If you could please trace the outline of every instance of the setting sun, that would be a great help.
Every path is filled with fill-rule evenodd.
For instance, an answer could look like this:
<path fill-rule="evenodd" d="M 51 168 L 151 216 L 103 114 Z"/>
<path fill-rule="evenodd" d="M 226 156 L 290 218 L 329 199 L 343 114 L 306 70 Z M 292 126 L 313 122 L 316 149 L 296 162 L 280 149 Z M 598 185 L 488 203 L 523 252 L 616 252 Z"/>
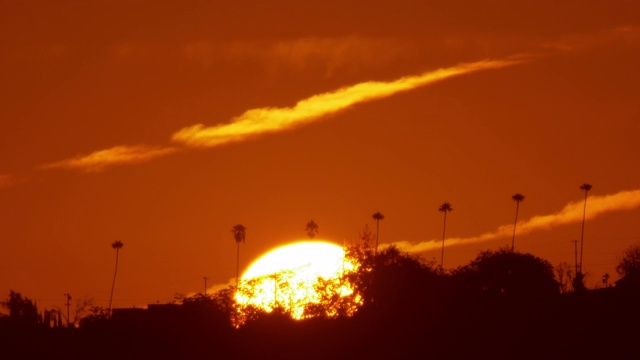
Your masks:
<path fill-rule="evenodd" d="M 233 1 L 211 0 L 0 0 L 0 359 L 90 358 L 217 359 L 459 359 L 600 358 L 640 359 L 640 278 L 640 0 L 463 0 Z"/>
<path fill-rule="evenodd" d="M 340 313 L 325 299 L 338 297 L 343 298 L 354 295 L 354 290 L 350 283 L 342 276 L 357 269 L 357 265 L 354 260 L 346 258 L 342 247 L 325 241 L 302 241 L 276 248 L 261 257 L 253 263 L 243 275 L 235 298 L 241 313 L 246 313 L 246 309 L 253 307 L 268 312 L 278 308 L 290 314 L 291 318 L 298 319 L 315 316 L 309 310 L 315 305 L 325 306 L 324 315 L 332 317 Z M 352 313 L 358 307 L 360 296 L 352 296 L 348 302 L 348 306 Z"/>

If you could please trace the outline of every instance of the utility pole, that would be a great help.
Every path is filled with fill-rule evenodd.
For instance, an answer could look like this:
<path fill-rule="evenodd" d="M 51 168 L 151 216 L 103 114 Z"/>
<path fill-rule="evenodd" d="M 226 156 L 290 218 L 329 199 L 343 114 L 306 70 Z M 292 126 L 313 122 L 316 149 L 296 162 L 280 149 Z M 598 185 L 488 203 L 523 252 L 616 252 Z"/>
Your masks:
<path fill-rule="evenodd" d="M 70 308 L 71 296 L 69 293 L 65 293 L 64 295 L 66 298 L 66 302 L 65 304 L 67 308 L 67 328 L 71 327 L 70 326 Z"/>
<path fill-rule="evenodd" d="M 205 276 L 203 277 L 204 283 L 204 294 L 206 298 L 207 295 L 207 281 L 209 278 Z"/>

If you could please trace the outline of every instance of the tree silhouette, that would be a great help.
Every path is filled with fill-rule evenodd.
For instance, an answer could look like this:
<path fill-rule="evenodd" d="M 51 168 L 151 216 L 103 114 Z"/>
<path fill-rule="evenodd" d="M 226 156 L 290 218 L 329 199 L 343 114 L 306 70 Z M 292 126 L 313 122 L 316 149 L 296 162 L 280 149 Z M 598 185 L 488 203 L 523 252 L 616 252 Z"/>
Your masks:
<path fill-rule="evenodd" d="M 527 299 L 531 296 L 541 296 L 559 294 L 560 284 L 554 279 L 554 268 L 548 261 L 526 253 L 520 253 L 503 247 L 497 251 L 483 251 L 467 265 L 457 269 L 454 275 L 458 280 L 460 284 L 469 290 L 477 292 L 498 295 L 503 294 L 507 295 L 522 296 Z"/>
<path fill-rule="evenodd" d="M 622 257 L 616 267 L 616 272 L 622 277 L 615 282 L 616 288 L 624 290 L 631 290 L 636 293 L 640 292 L 640 244 L 634 244 L 627 248 L 624 252 Z"/>
<path fill-rule="evenodd" d="M 123 247 L 123 243 L 119 240 L 118 240 L 111 244 L 112 248 L 116 250 L 116 261 L 114 275 L 113 279 L 111 292 L 109 304 L 109 313 L 111 313 L 112 305 L 113 294 L 114 290 L 117 272 L 118 267 L 119 255 L 119 250 Z"/>
<path fill-rule="evenodd" d="M 9 319 L 15 326 L 27 326 L 25 327 L 36 326 L 38 323 L 38 316 L 37 307 L 35 303 L 27 297 L 23 297 L 21 293 L 10 290 L 9 298 L 5 301 L 1 302 L 0 304 L 9 311 Z"/>
<path fill-rule="evenodd" d="M 318 232 L 319 227 L 317 223 L 313 220 L 310 220 L 306 225 L 305 229 L 310 239 L 313 239 Z"/>
<path fill-rule="evenodd" d="M 452 211 L 453 209 L 450 203 L 448 202 L 444 202 L 439 208 L 438 210 L 444 213 L 443 233 L 442 242 L 441 260 L 441 264 L 440 268 L 441 272 L 444 272 L 444 268 L 443 264 L 444 258 L 444 251 L 445 237 L 446 225 L 447 213 Z"/>
<path fill-rule="evenodd" d="M 375 256 L 361 244 L 352 244 L 346 248 L 346 258 L 352 259 L 359 264 L 356 271 L 346 273 L 343 279 L 355 289 L 353 294 L 360 299 L 365 313 L 371 310 L 380 311 L 390 314 L 395 312 L 405 314 L 417 309 L 424 309 L 428 301 L 437 293 L 432 286 L 438 275 L 434 262 L 423 263 L 419 257 L 401 251 L 394 245 L 386 247 Z M 349 300 L 352 304 L 354 300 Z"/>
<path fill-rule="evenodd" d="M 622 276 L 626 276 L 635 273 L 640 274 L 640 244 L 634 244 L 629 247 L 624 251 L 623 256 L 620 260 L 616 268 L 617 273 Z"/>
<path fill-rule="evenodd" d="M 584 229 L 586 217 L 586 209 L 588 192 L 591 190 L 592 187 L 593 186 L 587 183 L 582 184 L 579 188 L 584 191 L 585 195 L 584 202 L 583 219 L 582 224 L 581 238 L 580 247 L 580 254 L 579 273 L 582 274 L 583 256 L 583 249 Z"/>
<path fill-rule="evenodd" d="M 239 277 L 239 264 L 240 242 L 245 243 L 246 233 L 246 227 L 241 224 L 236 224 L 238 225 L 233 226 L 231 230 L 233 234 L 235 242 L 236 242 L 237 246 L 237 257 L 236 286 L 238 285 Z"/>
<path fill-rule="evenodd" d="M 516 201 L 516 210 L 513 233 L 511 250 L 514 251 L 514 246 L 516 230 L 517 221 L 518 217 L 519 205 L 524 199 L 524 195 L 517 193 L 512 196 L 512 200 Z"/>
<path fill-rule="evenodd" d="M 569 286 L 570 282 L 574 277 L 574 271 L 572 266 L 567 262 L 561 262 L 555 266 L 554 270 L 556 277 L 556 279 L 560 285 L 560 291 L 563 293 L 569 291 Z"/>
<path fill-rule="evenodd" d="M 586 274 L 581 273 L 583 272 L 578 271 L 575 275 L 574 280 L 573 278 L 572 285 L 575 293 L 576 292 L 582 292 L 586 290 L 585 281 Z"/>
<path fill-rule="evenodd" d="M 379 222 L 384 219 L 384 215 L 382 213 L 378 212 L 377 212 L 372 215 L 373 218 L 376 222 L 376 238 L 375 253 L 376 255 L 378 251 L 379 237 Z"/>
<path fill-rule="evenodd" d="M 388 325 L 406 329 L 415 329 L 420 319 L 434 319 L 439 318 L 449 311 L 442 306 L 451 298 L 446 285 L 448 278 L 440 274 L 439 264 L 435 260 L 425 262 L 420 257 L 400 251 L 393 244 L 381 251 L 377 257 L 373 259 L 373 270 L 370 274 L 371 278 L 370 284 L 362 291 L 364 302 L 362 309 L 362 314 L 369 314 L 382 321 L 388 321 Z M 435 321 L 429 325 L 434 327 L 434 332 L 438 326 Z M 365 272 L 362 276 L 368 276 Z"/>
<path fill-rule="evenodd" d="M 109 320 L 109 310 L 103 307 L 97 306 L 91 306 L 88 310 L 87 316 L 82 317 L 79 321 L 80 328 L 86 329 L 86 328 L 94 326 L 99 326 Z"/>
<path fill-rule="evenodd" d="M 373 241 L 373 235 L 367 224 L 366 223 L 364 227 L 358 234 L 358 238 L 363 248 L 363 249 L 368 251 L 370 249 L 370 245 Z"/>

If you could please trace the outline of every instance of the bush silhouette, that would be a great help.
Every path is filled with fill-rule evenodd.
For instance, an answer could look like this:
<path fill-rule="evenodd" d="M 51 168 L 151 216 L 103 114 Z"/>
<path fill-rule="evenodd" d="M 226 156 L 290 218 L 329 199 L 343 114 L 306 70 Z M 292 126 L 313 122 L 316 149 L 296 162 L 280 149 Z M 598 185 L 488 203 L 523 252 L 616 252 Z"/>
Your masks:
<path fill-rule="evenodd" d="M 504 248 L 497 251 L 488 250 L 483 251 L 467 265 L 458 268 L 454 273 L 454 277 L 458 285 L 470 292 L 496 295 L 500 294 L 513 297 L 542 297 L 559 294 L 559 283 L 555 280 L 553 267 L 548 261 L 527 253 L 522 253 Z"/>

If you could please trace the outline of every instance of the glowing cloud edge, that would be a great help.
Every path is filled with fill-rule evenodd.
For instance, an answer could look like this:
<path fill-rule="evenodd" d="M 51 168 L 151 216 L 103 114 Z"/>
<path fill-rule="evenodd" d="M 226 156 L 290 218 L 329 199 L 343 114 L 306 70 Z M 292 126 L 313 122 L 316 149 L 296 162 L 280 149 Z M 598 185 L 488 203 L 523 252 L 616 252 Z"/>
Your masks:
<path fill-rule="evenodd" d="M 517 223 L 517 234 L 522 235 L 539 230 L 546 230 L 555 227 L 582 221 L 584 203 L 580 201 L 567 203 L 564 208 L 555 213 L 547 215 L 539 215 Z M 586 219 L 590 220 L 609 212 L 634 209 L 640 207 L 640 189 L 619 192 L 614 194 L 588 197 Z M 451 246 L 486 242 L 500 238 L 506 238 L 512 235 L 513 229 L 513 224 L 500 226 L 494 231 L 471 237 L 463 238 L 447 238 L 444 246 Z M 442 246 L 441 238 L 419 242 L 399 241 L 389 244 L 381 245 L 382 248 L 392 245 L 403 251 L 411 253 L 423 252 L 438 249 Z"/>
<path fill-rule="evenodd" d="M 261 108 L 251 109 L 232 119 L 229 123 L 207 127 L 202 124 L 185 127 L 172 135 L 172 141 L 190 147 L 212 147 L 232 142 L 242 141 L 250 137 L 287 130 L 305 124 L 322 119 L 357 104 L 380 99 L 428 85 L 453 77 L 489 69 L 497 69 L 522 63 L 526 61 L 524 56 L 515 56 L 508 59 L 496 60 L 485 60 L 461 64 L 451 67 L 438 69 L 414 76 L 406 76 L 390 82 L 374 81 L 363 82 L 350 86 L 341 88 L 335 91 L 315 95 L 297 102 L 293 107 L 275 108 Z"/>

